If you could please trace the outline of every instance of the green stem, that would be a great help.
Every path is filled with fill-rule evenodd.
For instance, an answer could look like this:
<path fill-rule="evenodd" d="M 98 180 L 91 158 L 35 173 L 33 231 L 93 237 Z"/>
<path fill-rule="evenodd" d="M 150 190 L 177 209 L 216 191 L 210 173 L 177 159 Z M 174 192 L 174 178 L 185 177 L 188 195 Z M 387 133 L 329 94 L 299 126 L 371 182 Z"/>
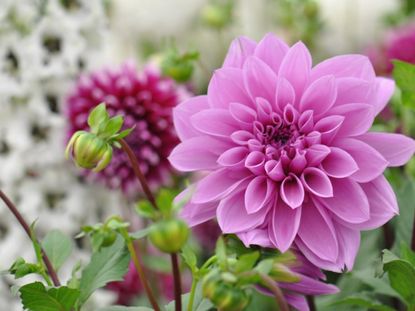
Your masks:
<path fill-rule="evenodd" d="M 199 269 L 201 270 L 205 269 L 217 260 L 217 256 L 215 255 L 211 257 L 202 265 L 203 266 Z"/>
<path fill-rule="evenodd" d="M 188 306 L 187 311 L 192 311 L 193 309 L 194 300 L 195 296 L 196 288 L 199 280 L 194 276 L 193 277 L 192 284 L 190 293 Z"/>

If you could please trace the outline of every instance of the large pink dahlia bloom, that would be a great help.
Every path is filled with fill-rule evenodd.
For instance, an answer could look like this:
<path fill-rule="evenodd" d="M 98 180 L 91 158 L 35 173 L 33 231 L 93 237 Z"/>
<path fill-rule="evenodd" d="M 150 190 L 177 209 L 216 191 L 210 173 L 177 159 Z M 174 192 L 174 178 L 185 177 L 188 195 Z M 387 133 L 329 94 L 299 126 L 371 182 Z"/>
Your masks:
<path fill-rule="evenodd" d="M 182 214 L 192 226 L 216 216 L 223 233 L 236 233 L 246 245 L 253 244 L 264 246 L 271 244 L 283 252 L 294 244 L 310 261 L 321 268 L 336 271 L 346 268 L 351 269 L 359 246 L 360 231 L 379 227 L 398 213 L 397 201 L 391 187 L 382 174 L 386 167 L 403 165 L 414 154 L 415 144 L 412 139 L 399 134 L 368 132 L 375 117 L 387 103 L 394 90 L 394 82 L 385 78 L 377 78 L 368 57 L 357 55 L 336 56 L 312 67 L 312 60 L 308 50 L 301 41 L 290 47 L 269 33 L 258 44 L 245 37 L 238 38 L 232 43 L 222 68 L 216 70 L 210 82 L 207 95 L 195 97 L 184 102 L 174 109 L 174 122 L 181 142 L 172 152 L 169 158 L 173 166 L 182 171 L 209 171 L 208 175 L 180 195 L 192 195 Z"/>
<path fill-rule="evenodd" d="M 89 74 L 82 75 L 68 97 L 66 111 L 68 119 L 69 130 L 68 137 L 78 130 L 84 130 L 88 128 L 87 119 L 91 110 L 102 102 L 106 102 L 109 115 L 124 115 L 124 126 L 129 129 L 135 125 L 135 129 L 126 139 L 138 158 L 142 170 L 153 189 L 168 184 L 172 174 L 172 169 L 167 158 L 173 148 L 177 143 L 178 139 L 173 127 L 172 114 L 172 109 L 182 100 L 189 97 L 188 92 L 182 87 L 177 85 L 172 79 L 161 76 L 157 69 L 149 66 L 141 72 L 137 71 L 134 62 L 129 61 L 117 68 L 98 70 Z M 114 150 L 113 158 L 110 164 L 104 170 L 97 174 L 89 174 L 90 178 L 104 183 L 110 188 L 120 188 L 128 196 L 134 198 L 141 189 L 125 153 L 120 150 Z"/>

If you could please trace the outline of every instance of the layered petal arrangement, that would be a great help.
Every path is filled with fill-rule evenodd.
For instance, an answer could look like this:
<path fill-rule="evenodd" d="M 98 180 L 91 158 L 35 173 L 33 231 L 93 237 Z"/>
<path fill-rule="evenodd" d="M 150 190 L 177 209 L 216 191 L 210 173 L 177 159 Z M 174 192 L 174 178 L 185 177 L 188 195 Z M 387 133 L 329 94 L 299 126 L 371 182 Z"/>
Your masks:
<path fill-rule="evenodd" d="M 143 72 L 138 72 L 133 62 L 126 62 L 118 68 L 99 70 L 90 74 L 81 76 L 75 88 L 68 97 L 66 110 L 69 128 L 68 137 L 77 131 L 88 129 L 87 120 L 89 112 L 99 104 L 105 102 L 110 115 L 123 115 L 125 128 L 135 127 L 135 129 L 126 139 L 138 158 L 142 170 L 153 189 L 166 184 L 170 181 L 172 170 L 167 158 L 173 148 L 177 144 L 178 139 L 173 127 L 172 114 L 172 109 L 182 100 L 189 97 L 189 93 L 183 88 L 179 86 L 170 78 L 162 77 L 155 68 L 147 67 Z M 97 174 L 89 175 L 91 179 L 101 181 L 110 188 L 121 188 L 128 197 L 135 198 L 140 191 L 140 187 L 135 177 L 127 157 L 121 150 L 114 150 L 113 158 L 110 164 L 104 170 Z"/>
<path fill-rule="evenodd" d="M 360 231 L 380 227 L 399 212 L 393 189 L 382 175 L 386 167 L 404 165 L 415 151 L 415 143 L 412 139 L 399 134 L 368 132 L 377 114 L 383 109 L 394 91 L 394 81 L 377 77 L 368 58 L 360 55 L 346 55 L 333 57 L 313 66 L 310 53 L 303 43 L 299 42 L 290 47 L 270 33 L 258 43 L 244 37 L 237 38 L 231 45 L 222 68 L 216 70 L 209 84 L 207 95 L 195 97 L 185 101 L 174 109 L 174 123 L 181 142 L 172 152 L 169 158 L 175 168 L 184 172 L 201 171 L 209 172 L 205 177 L 187 189 L 178 198 L 191 197 L 181 214 L 192 226 L 216 217 L 223 232 L 237 234 L 246 245 L 272 246 L 284 252 L 294 245 L 314 264 L 321 268 L 336 271 L 352 268 L 359 245 Z"/>

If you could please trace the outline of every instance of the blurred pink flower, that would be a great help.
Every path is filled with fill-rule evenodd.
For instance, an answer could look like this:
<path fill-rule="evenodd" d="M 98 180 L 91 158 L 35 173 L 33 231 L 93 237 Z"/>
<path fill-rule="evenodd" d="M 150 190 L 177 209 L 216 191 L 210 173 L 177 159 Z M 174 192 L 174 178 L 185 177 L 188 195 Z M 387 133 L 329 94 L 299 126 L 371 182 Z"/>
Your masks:
<path fill-rule="evenodd" d="M 384 75 L 390 75 L 393 69 L 392 60 L 396 59 L 399 60 L 415 64 L 415 22 L 410 22 L 412 23 L 402 25 L 397 28 L 393 29 L 385 36 L 385 40 L 377 46 L 373 46 L 367 49 L 366 53 L 372 62 L 377 74 Z"/>
<path fill-rule="evenodd" d="M 142 170 L 153 189 L 169 183 L 172 173 L 172 169 L 167 159 L 170 152 L 178 141 L 172 122 L 172 108 L 180 101 L 189 96 L 186 90 L 176 84 L 172 79 L 161 76 L 155 68 L 148 67 L 141 73 L 137 72 L 134 62 L 127 62 L 118 68 L 107 70 L 101 70 L 80 77 L 76 86 L 69 96 L 67 102 L 67 113 L 69 129 L 68 137 L 78 130 L 88 129 L 87 120 L 90 110 L 100 103 L 105 101 L 110 115 L 123 115 L 125 119 L 125 128 L 135 126 L 135 130 L 126 139 L 138 158 Z M 117 149 L 109 166 L 101 172 L 97 174 L 88 173 L 91 179 L 102 181 L 110 188 L 121 188 L 126 195 L 135 199 L 140 188 L 127 158 L 123 151 Z"/>
<path fill-rule="evenodd" d="M 375 117 L 387 103 L 394 90 L 394 81 L 384 78 L 377 78 L 368 57 L 357 55 L 348 55 L 333 57 L 313 67 L 310 53 L 303 43 L 299 42 L 290 47 L 269 33 L 258 44 L 242 36 L 232 43 L 222 68 L 216 70 L 210 82 L 207 95 L 191 98 L 174 109 L 174 123 L 181 142 L 172 152 L 169 158 L 174 167 L 182 171 L 209 171 L 208 175 L 179 195 L 178 201 L 190 195 L 192 200 L 182 209 L 182 216 L 193 226 L 216 217 L 223 233 L 236 233 L 245 244 L 271 245 L 283 252 L 295 244 L 308 260 L 319 267 L 335 271 L 352 268 L 360 240 L 360 231 L 379 227 L 398 213 L 397 201 L 391 187 L 382 174 L 386 167 L 404 165 L 414 153 L 415 141 L 401 134 L 367 133 Z"/>

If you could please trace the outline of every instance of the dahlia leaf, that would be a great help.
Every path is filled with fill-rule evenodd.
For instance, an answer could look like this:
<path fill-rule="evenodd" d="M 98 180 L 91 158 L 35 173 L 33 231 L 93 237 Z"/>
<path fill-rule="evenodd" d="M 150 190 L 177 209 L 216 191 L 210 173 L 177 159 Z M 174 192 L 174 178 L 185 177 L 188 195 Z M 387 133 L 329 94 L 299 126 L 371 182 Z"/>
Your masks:
<path fill-rule="evenodd" d="M 102 124 L 105 124 L 99 134 L 103 136 L 104 137 L 110 137 L 114 135 L 120 130 L 122 126 L 124 121 L 123 116 L 119 115 L 108 120 L 108 122 Z"/>
<path fill-rule="evenodd" d="M 393 311 L 394 309 L 386 305 L 382 305 L 379 301 L 373 299 L 366 296 L 360 295 L 362 296 L 350 296 L 342 299 L 331 304 L 332 306 L 339 305 L 357 306 L 364 307 L 371 310 L 378 311 Z"/>
<path fill-rule="evenodd" d="M 123 240 L 119 235 L 114 244 L 109 247 L 103 248 L 98 252 L 93 254 L 91 260 L 82 272 L 80 283 L 80 296 L 79 300 L 81 305 L 85 302 L 95 290 L 104 286 L 109 282 L 114 281 L 120 281 L 127 271 L 130 260 L 130 257 Z"/>
<path fill-rule="evenodd" d="M 114 134 L 113 139 L 117 139 L 118 140 L 124 138 L 130 134 L 135 128 L 135 124 L 133 127 L 128 129 L 124 130 L 118 134 L 115 135 Z"/>
<path fill-rule="evenodd" d="M 401 243 L 409 245 L 411 241 L 413 229 L 413 220 L 415 216 L 415 205 L 412 203 L 415 202 L 415 182 L 410 180 L 400 185 L 396 185 L 395 187 L 397 195 L 399 207 L 400 207 L 400 215 L 394 218 L 394 224 L 396 229 L 394 251 L 397 252 Z"/>
<path fill-rule="evenodd" d="M 90 127 L 93 133 L 97 132 L 101 124 L 109 120 L 109 115 L 106 109 L 105 103 L 101 103 L 92 110 L 89 115 L 88 120 L 88 124 Z"/>
<path fill-rule="evenodd" d="M 182 249 L 181 254 L 181 255 L 186 263 L 189 267 L 191 269 L 192 273 L 194 273 L 198 270 L 197 265 L 197 259 L 196 255 L 187 243 Z"/>
<path fill-rule="evenodd" d="M 12 265 L 9 269 L 8 272 L 15 276 L 16 279 L 21 278 L 25 276 L 34 273 L 42 274 L 42 269 L 40 265 L 38 264 L 28 263 L 21 257 L 19 257 Z"/>
<path fill-rule="evenodd" d="M 142 200 L 138 202 L 136 207 L 135 210 L 139 216 L 140 215 L 142 217 L 151 219 L 155 219 L 157 217 L 158 213 L 152 205 L 148 200 Z"/>
<path fill-rule="evenodd" d="M 47 234 L 42 243 L 42 245 L 54 268 L 58 270 L 70 255 L 73 249 L 73 244 L 71 240 L 64 234 L 58 230 L 52 230 Z"/>
<path fill-rule="evenodd" d="M 145 237 L 150 233 L 151 229 L 151 227 L 147 227 L 147 228 L 140 230 L 137 231 L 130 234 L 130 237 L 135 240 L 137 240 Z"/>
<path fill-rule="evenodd" d="M 401 250 L 401 255 L 402 259 L 403 259 L 411 263 L 412 266 L 415 267 L 415 252 L 410 249 L 409 246 L 402 242 L 400 252 Z"/>
<path fill-rule="evenodd" d="M 396 82 L 398 86 L 402 92 L 402 101 L 404 105 L 415 109 L 415 65 L 400 61 L 396 60 L 393 61 L 394 67 L 393 75 Z"/>
<path fill-rule="evenodd" d="M 54 288 L 46 289 L 44 285 L 40 282 L 34 282 L 21 287 L 19 290 L 23 305 L 25 309 L 32 311 L 70 311 L 74 306 L 79 296 L 79 290 L 73 289 L 63 286 L 58 288 Z"/>
<path fill-rule="evenodd" d="M 235 265 L 235 272 L 237 272 L 237 273 L 251 270 L 260 257 L 260 252 L 256 251 L 240 256 L 236 264 Z"/>

